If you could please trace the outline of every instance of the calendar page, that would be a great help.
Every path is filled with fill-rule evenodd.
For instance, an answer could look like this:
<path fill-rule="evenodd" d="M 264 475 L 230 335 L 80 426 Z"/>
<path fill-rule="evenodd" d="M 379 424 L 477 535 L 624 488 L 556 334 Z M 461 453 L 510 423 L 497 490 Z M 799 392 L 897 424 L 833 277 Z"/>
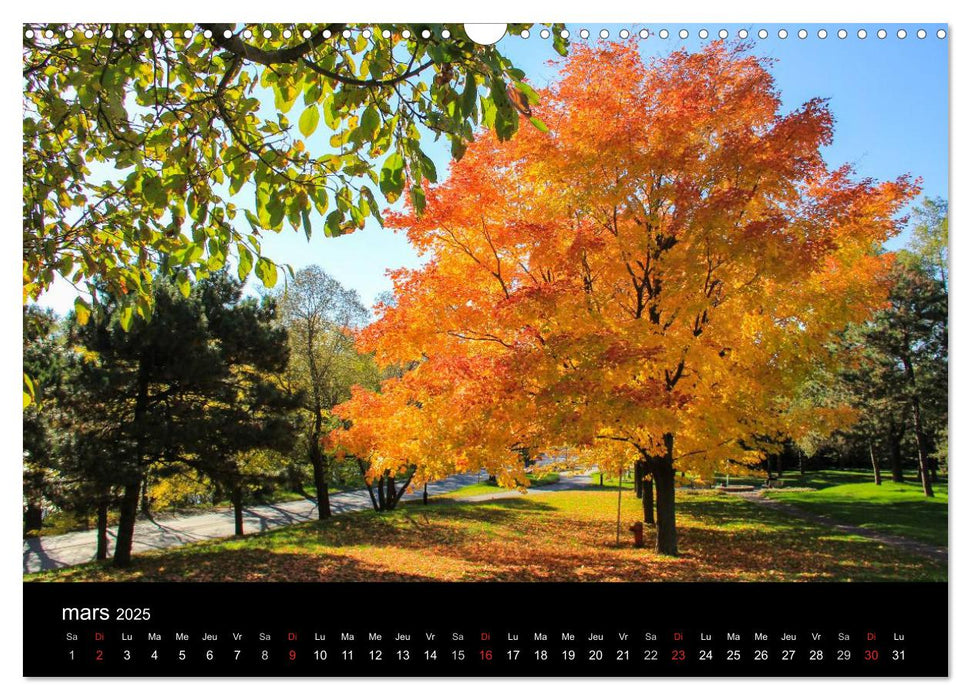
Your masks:
<path fill-rule="evenodd" d="M 937 23 L 408 24 L 404 23 L 23 24 L 23 574 L 25 676 L 523 677 L 939 677 L 948 675 L 949 25 Z"/>

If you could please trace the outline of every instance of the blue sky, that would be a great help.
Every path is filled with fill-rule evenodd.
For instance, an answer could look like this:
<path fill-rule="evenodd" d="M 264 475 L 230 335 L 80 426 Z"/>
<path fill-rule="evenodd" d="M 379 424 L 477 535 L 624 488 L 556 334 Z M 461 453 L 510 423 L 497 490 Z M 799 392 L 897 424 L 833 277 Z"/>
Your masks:
<path fill-rule="evenodd" d="M 753 54 L 777 59 L 771 70 L 787 111 L 814 97 L 828 98 L 836 120 L 834 142 L 824 153 L 831 166 L 852 163 L 860 176 L 886 180 L 907 173 L 922 179 L 925 196 L 948 196 L 948 39 L 938 39 L 936 33 L 943 25 L 887 25 L 891 33 L 903 26 L 908 36 L 902 40 L 892 33 L 882 40 L 876 35 L 881 25 L 690 25 L 678 24 L 676 29 L 662 25 L 590 25 L 592 42 L 603 27 L 614 40 L 623 27 L 634 33 L 645 27 L 651 34 L 639 43 L 645 59 L 681 48 L 696 49 L 725 27 L 733 38 L 741 28 L 748 30 Z M 278 263 L 290 263 L 295 268 L 316 263 L 349 288 L 356 289 L 367 306 L 391 286 L 385 274 L 388 269 L 417 266 L 420 261 L 403 236 L 372 223 L 364 230 L 332 240 L 317 234 L 309 243 L 303 235 L 286 228 L 282 234 L 266 233 L 263 252 Z M 558 58 L 550 44 L 535 31 L 529 39 L 506 36 L 499 47 L 525 71 L 531 84 L 540 87 L 556 79 L 557 68 L 547 63 Z M 72 305 L 75 292 L 65 284 L 57 286 L 40 301 L 62 312 Z M 447 172 L 447 146 L 437 144 L 429 149 L 441 176 Z M 580 25 L 570 25 L 571 41 L 580 42 Z M 836 37 L 841 26 L 850 32 L 846 39 Z M 682 40 L 676 32 L 684 27 L 690 35 Z M 819 28 L 827 30 L 827 39 L 817 38 Z M 926 29 L 926 39 L 916 37 L 918 28 Z M 765 28 L 769 38 L 759 39 L 756 33 Z M 698 38 L 701 29 L 708 29 L 709 39 Z M 807 29 L 808 38 L 798 39 L 798 30 Z M 788 31 L 788 38 L 778 38 L 780 27 Z M 864 40 L 856 36 L 860 28 L 868 33 Z M 662 29 L 670 29 L 667 39 L 660 38 Z M 314 139 L 327 137 L 322 127 Z"/>

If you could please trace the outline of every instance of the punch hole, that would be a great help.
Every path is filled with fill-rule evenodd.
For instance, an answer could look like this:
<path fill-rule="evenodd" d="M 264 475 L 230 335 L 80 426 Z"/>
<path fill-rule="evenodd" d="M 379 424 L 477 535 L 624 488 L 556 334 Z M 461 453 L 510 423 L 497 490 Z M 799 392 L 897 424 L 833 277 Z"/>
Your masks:
<path fill-rule="evenodd" d="M 470 23 L 464 25 L 465 31 L 468 37 L 473 41 L 481 45 L 494 45 L 505 35 L 507 26 L 506 24 L 474 24 Z"/>

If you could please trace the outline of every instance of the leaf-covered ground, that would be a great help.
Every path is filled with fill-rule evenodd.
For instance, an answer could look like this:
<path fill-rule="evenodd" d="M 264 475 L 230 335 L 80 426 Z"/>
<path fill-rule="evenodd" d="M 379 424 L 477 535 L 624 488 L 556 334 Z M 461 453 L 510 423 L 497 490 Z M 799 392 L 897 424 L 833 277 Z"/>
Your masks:
<path fill-rule="evenodd" d="M 168 581 L 688 581 L 734 580 L 753 581 L 827 580 L 946 580 L 946 566 L 855 536 L 842 535 L 832 529 L 712 492 L 678 492 L 681 557 L 658 556 L 649 549 L 633 549 L 627 527 L 638 518 L 639 504 L 629 492 L 622 495 L 622 547 L 615 547 L 617 491 L 591 489 L 583 491 L 539 493 L 526 497 L 479 503 L 457 503 L 448 499 L 434 499 L 427 507 L 413 502 L 390 514 L 361 512 L 238 539 L 222 540 L 136 557 L 132 568 L 122 571 L 93 564 L 29 576 L 24 580 L 97 581 L 121 580 Z"/>

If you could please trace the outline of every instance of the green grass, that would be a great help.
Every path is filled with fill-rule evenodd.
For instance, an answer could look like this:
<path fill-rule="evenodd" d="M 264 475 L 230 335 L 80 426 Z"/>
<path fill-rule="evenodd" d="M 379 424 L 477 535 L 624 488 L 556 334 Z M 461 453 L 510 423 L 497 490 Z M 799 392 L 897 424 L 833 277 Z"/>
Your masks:
<path fill-rule="evenodd" d="M 935 484 L 935 498 L 926 498 L 919 484 L 884 481 L 879 487 L 870 481 L 848 479 L 850 483 L 839 483 L 840 476 L 828 473 L 806 481 L 819 490 L 791 492 L 781 489 L 767 492 L 768 496 L 814 514 L 827 516 L 842 523 L 870 528 L 882 532 L 943 546 L 948 545 L 948 487 L 946 483 Z"/>
<path fill-rule="evenodd" d="M 497 484 L 484 479 L 479 483 L 471 484 L 450 492 L 444 498 L 450 499 L 498 493 L 509 491 L 514 489 L 507 487 L 501 487 Z M 559 482 L 560 476 L 558 472 L 550 472 L 534 477 L 530 477 L 529 487 L 543 486 Z"/>
<path fill-rule="evenodd" d="M 781 477 L 783 487 L 764 492 L 771 498 L 788 503 L 809 513 L 827 516 L 842 523 L 871 528 L 880 532 L 910 538 L 940 546 L 948 546 L 948 485 L 945 480 L 935 485 L 935 497 L 931 499 L 925 497 L 919 483 L 912 481 L 897 484 L 886 479 L 881 486 L 874 485 L 872 471 L 864 469 L 806 471 L 804 475 L 796 471 L 786 472 Z M 765 483 L 765 475 L 753 474 L 741 476 L 729 476 L 730 485 L 749 485 L 760 487 Z M 605 476 L 604 487 L 617 488 L 617 478 Z M 725 475 L 719 473 L 715 481 L 720 484 L 725 484 Z M 629 480 L 624 480 L 623 490 L 631 488 Z M 594 484 L 599 484 L 599 474 L 594 472 Z M 812 491 L 801 491 L 795 489 L 815 489 Z M 690 481 L 692 475 L 688 473 L 686 481 Z"/>

